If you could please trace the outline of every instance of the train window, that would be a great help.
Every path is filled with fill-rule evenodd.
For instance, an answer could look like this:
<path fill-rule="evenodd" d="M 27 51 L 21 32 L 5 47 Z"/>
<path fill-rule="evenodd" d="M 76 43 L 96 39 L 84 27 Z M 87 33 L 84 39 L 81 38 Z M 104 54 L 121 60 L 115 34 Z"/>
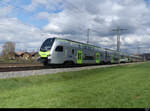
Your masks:
<path fill-rule="evenodd" d="M 72 49 L 72 54 L 74 54 L 74 49 Z"/>
<path fill-rule="evenodd" d="M 90 47 L 86 46 L 88 50 L 90 49 L 88 48 Z"/>
<path fill-rule="evenodd" d="M 91 51 L 91 47 L 89 47 L 90 52 Z"/>
<path fill-rule="evenodd" d="M 85 49 L 87 49 L 87 46 L 85 46 Z"/>
<path fill-rule="evenodd" d="M 86 46 L 83 46 L 83 49 L 86 49 Z"/>
<path fill-rule="evenodd" d="M 43 52 L 50 50 L 53 44 L 55 39 L 54 38 L 50 38 L 46 40 L 45 40 L 40 49 L 40 51 L 44 51 Z"/>
<path fill-rule="evenodd" d="M 107 58 L 107 52 L 105 50 L 105 55 Z"/>
<path fill-rule="evenodd" d="M 63 52 L 63 46 L 57 46 L 55 50 L 55 51 L 62 52 Z"/>
<path fill-rule="evenodd" d="M 102 58 L 104 53 L 100 53 L 101 58 Z"/>
<path fill-rule="evenodd" d="M 79 49 L 82 49 L 82 47 L 83 46 L 79 45 Z"/>

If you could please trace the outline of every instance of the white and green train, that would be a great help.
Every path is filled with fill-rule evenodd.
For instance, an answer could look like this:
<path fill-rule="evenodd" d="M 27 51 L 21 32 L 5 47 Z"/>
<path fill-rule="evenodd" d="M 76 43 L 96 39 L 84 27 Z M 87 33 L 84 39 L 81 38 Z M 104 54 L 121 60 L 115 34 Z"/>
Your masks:
<path fill-rule="evenodd" d="M 93 45 L 83 43 L 70 40 L 66 39 L 58 38 L 53 37 L 55 38 L 49 38 L 44 41 L 41 47 L 39 52 L 40 58 L 40 62 L 44 64 L 45 65 L 60 65 L 60 64 L 64 65 L 85 64 L 108 64 L 126 62 L 131 62 L 140 61 L 141 58 L 124 54 L 122 53 L 116 52 L 118 51 L 103 48 Z M 134 57 L 134 61 L 133 59 Z"/>

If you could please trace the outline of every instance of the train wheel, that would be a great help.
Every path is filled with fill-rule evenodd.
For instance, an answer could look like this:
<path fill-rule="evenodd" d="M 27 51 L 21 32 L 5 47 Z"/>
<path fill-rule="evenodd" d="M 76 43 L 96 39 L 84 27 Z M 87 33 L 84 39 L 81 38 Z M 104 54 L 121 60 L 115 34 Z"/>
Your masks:
<path fill-rule="evenodd" d="M 48 62 L 46 60 L 43 64 L 44 66 L 48 66 Z"/>
<path fill-rule="evenodd" d="M 74 62 L 70 61 L 66 61 L 65 63 L 64 61 L 63 67 L 70 67 L 74 66 Z"/>
<path fill-rule="evenodd" d="M 108 60 L 108 64 L 111 64 L 110 60 L 109 62 Z"/>

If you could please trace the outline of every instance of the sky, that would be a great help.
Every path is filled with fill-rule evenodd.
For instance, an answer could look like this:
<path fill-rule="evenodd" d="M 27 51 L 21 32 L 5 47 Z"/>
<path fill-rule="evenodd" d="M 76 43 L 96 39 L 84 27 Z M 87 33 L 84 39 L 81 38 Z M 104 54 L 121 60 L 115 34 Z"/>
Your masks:
<path fill-rule="evenodd" d="M 64 38 L 86 43 L 87 39 L 87 30 L 90 29 L 89 35 L 90 37 L 90 44 L 92 44 L 107 48 L 116 49 L 116 44 L 117 36 L 115 32 L 111 30 L 119 27 L 129 29 L 121 32 L 121 51 L 131 53 L 146 53 L 150 52 L 150 0 L 0 0 L 0 52 L 4 43 L 8 41 L 13 41 L 16 45 L 16 51 L 38 51 L 41 45 L 44 40 L 50 37 L 57 37 Z M 140 47 L 138 52 L 137 47 Z"/>

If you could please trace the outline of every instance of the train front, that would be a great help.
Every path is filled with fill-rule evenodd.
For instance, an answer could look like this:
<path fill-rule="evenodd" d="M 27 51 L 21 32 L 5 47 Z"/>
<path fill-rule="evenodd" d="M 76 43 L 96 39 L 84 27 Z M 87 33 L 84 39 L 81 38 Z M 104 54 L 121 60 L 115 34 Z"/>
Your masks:
<path fill-rule="evenodd" d="M 51 57 L 50 59 L 51 56 L 50 51 L 53 45 L 55 38 L 49 38 L 45 40 L 41 46 L 39 53 L 40 56 L 39 61 L 42 63 L 46 66 L 51 62 Z"/>

